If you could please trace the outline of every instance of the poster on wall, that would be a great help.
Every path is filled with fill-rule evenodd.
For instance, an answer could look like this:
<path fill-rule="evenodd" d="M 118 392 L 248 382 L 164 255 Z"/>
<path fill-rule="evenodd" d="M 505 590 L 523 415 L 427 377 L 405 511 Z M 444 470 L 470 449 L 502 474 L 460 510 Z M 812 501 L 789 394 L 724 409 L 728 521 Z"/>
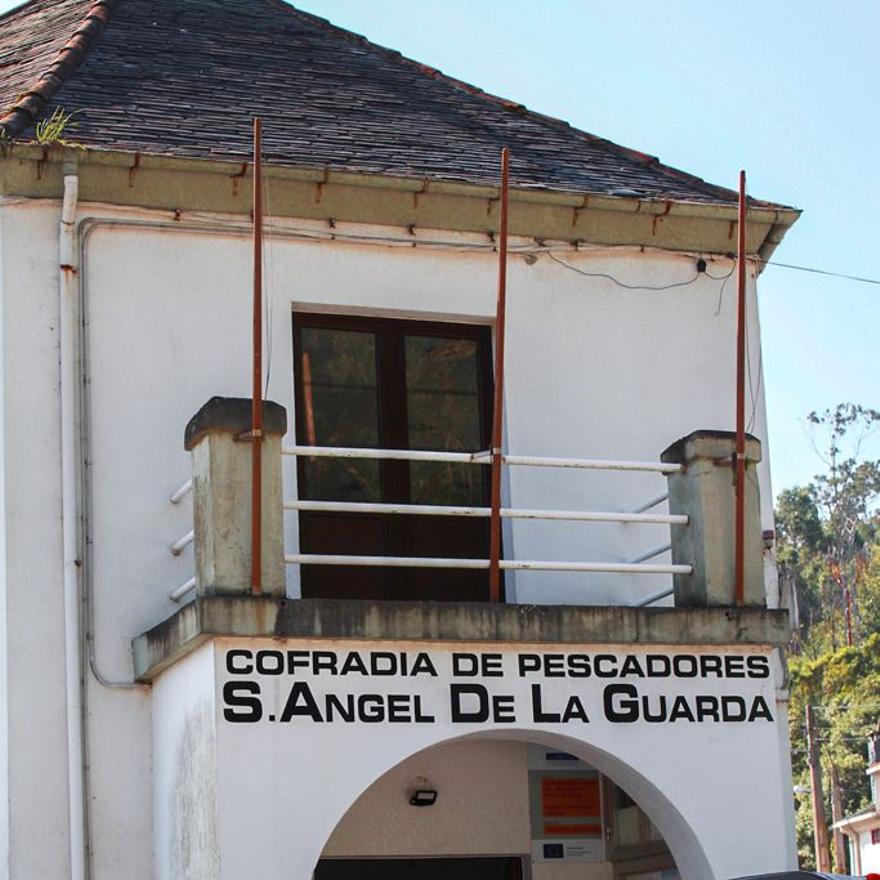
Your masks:
<path fill-rule="evenodd" d="M 529 750 L 529 784 L 532 839 L 532 856 L 534 860 L 579 862 L 600 861 L 604 858 L 601 782 L 598 772 L 573 756 L 544 749 L 534 744 Z"/>

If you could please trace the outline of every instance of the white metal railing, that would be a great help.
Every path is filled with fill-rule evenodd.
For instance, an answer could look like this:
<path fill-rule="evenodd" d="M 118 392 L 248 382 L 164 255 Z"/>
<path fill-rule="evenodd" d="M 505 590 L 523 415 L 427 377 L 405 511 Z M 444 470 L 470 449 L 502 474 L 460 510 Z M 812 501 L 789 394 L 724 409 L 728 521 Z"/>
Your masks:
<path fill-rule="evenodd" d="M 283 454 L 293 456 L 331 458 L 424 461 L 487 465 L 491 463 L 491 452 L 487 450 L 469 453 L 461 453 L 440 451 L 343 447 L 330 447 L 297 445 L 283 448 Z M 682 466 L 674 463 L 635 461 L 626 461 L 550 457 L 518 456 L 502 454 L 502 464 L 513 466 L 568 468 L 598 470 L 650 472 L 662 474 L 676 473 L 682 471 Z M 664 496 L 648 505 L 653 506 L 663 500 Z"/>
<path fill-rule="evenodd" d="M 464 452 L 294 445 L 282 449 L 284 455 L 309 458 L 395 460 L 487 465 L 492 461 L 490 451 Z M 669 551 L 672 545 L 666 542 L 627 561 L 592 562 L 500 559 L 501 570 L 528 570 L 639 574 L 691 574 L 693 566 L 682 564 L 651 563 L 647 561 Z M 630 511 L 605 512 L 540 509 L 501 508 L 501 518 L 513 519 L 645 524 L 687 525 L 688 516 L 647 512 L 669 498 L 664 492 Z M 388 567 L 401 568 L 490 569 L 490 560 L 441 557 L 416 557 L 297 553 L 285 555 L 286 564 L 303 565 Z M 485 518 L 491 516 L 491 508 L 470 506 L 294 500 L 284 502 L 285 510 L 300 512 L 307 511 L 467 517 Z M 509 466 L 544 467 L 668 474 L 682 471 L 682 466 L 674 463 L 502 455 L 502 463 Z M 666 589 L 637 603 L 648 604 L 672 593 Z"/>
<path fill-rule="evenodd" d="M 634 564 L 644 562 L 671 550 L 671 542 L 669 542 L 644 552 L 629 560 L 630 563 Z"/>
<path fill-rule="evenodd" d="M 663 502 L 668 500 L 668 493 L 663 493 L 646 502 L 633 509 L 632 513 L 641 513 L 661 504 Z"/>
<path fill-rule="evenodd" d="M 171 544 L 170 548 L 173 555 L 179 555 L 188 546 L 194 541 L 194 530 L 191 530 Z"/>
<path fill-rule="evenodd" d="M 196 577 L 192 577 L 168 594 L 172 601 L 178 602 L 186 595 L 196 587 Z"/>
<path fill-rule="evenodd" d="M 669 596 L 673 594 L 674 588 L 668 587 L 651 594 L 638 601 L 631 604 L 631 607 L 644 607 Z"/>
<path fill-rule="evenodd" d="M 168 598 L 174 602 L 179 602 L 196 587 L 196 577 L 191 577 L 171 591 Z M 185 548 L 194 542 L 194 530 L 190 530 L 168 546 L 173 556 L 180 556 Z M 169 496 L 169 502 L 174 505 L 179 505 L 184 498 L 192 492 L 193 482 L 191 478 L 185 482 Z"/>
<path fill-rule="evenodd" d="M 170 503 L 175 504 L 179 504 L 184 497 L 192 491 L 193 483 L 192 479 L 190 478 L 177 489 L 169 498 Z"/>
<path fill-rule="evenodd" d="M 288 564 L 317 564 L 331 566 L 352 566 L 463 569 L 489 569 L 490 560 L 459 558 L 369 556 L 318 554 L 291 554 L 284 557 Z M 574 562 L 515 560 L 501 559 L 498 564 L 502 570 L 525 570 L 566 571 L 600 573 L 663 574 L 669 573 L 690 574 L 692 569 L 691 565 L 636 564 L 617 562 Z"/>
<path fill-rule="evenodd" d="M 500 569 L 511 571 L 552 571 L 637 574 L 690 574 L 691 565 L 654 563 L 647 562 L 669 551 L 672 545 L 668 542 L 623 561 L 596 562 L 523 560 L 500 559 Z M 681 515 L 647 512 L 668 499 L 668 493 L 663 493 L 628 511 L 578 511 L 545 509 L 501 508 L 500 515 L 504 519 L 637 524 L 687 525 L 688 517 Z M 466 453 L 440 451 L 343 447 L 293 446 L 282 449 L 284 455 L 334 459 L 369 459 L 487 465 L 492 461 L 490 451 Z M 287 564 L 337 566 L 487 570 L 490 565 L 489 559 L 375 556 L 297 553 L 284 556 Z M 284 510 L 486 518 L 491 516 L 491 508 L 471 506 L 293 500 L 284 502 Z M 566 468 L 665 474 L 681 471 L 680 465 L 672 463 L 502 455 L 502 463 L 509 466 Z M 171 601 L 179 602 L 196 587 L 196 579 L 192 576 L 169 593 Z M 170 552 L 177 557 L 194 541 L 194 531 L 190 530 L 170 545 Z M 168 500 L 177 506 L 192 489 L 192 479 L 185 481 Z M 648 605 L 671 594 L 671 588 L 665 588 L 633 604 L 639 606 Z"/>
<path fill-rule="evenodd" d="M 487 507 L 424 505 L 397 503 L 380 503 L 313 501 L 296 501 L 284 502 L 284 508 L 288 510 L 305 511 L 449 516 L 479 518 L 491 516 L 491 509 Z M 605 512 L 503 508 L 499 511 L 502 518 L 600 522 L 663 524 L 687 524 L 688 518 L 684 515 L 650 514 L 623 512 Z"/>

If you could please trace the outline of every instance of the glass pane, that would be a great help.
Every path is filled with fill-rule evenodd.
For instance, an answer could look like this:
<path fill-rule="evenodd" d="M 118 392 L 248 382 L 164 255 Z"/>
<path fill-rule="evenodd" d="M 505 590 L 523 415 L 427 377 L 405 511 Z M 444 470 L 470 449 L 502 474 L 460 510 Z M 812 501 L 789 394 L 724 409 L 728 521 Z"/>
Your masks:
<path fill-rule="evenodd" d="M 479 353 L 477 340 L 408 335 L 405 340 L 408 434 L 410 447 L 418 449 L 458 451 L 478 451 L 482 444 L 482 418 L 479 379 Z M 483 501 L 483 468 L 472 465 L 414 462 L 410 466 L 411 499 L 412 503 L 480 505 Z"/>
<path fill-rule="evenodd" d="M 379 446 L 378 395 L 375 334 L 366 332 L 306 327 L 301 330 L 301 347 L 299 367 L 303 411 L 301 421 L 304 436 L 298 438 L 301 444 L 324 446 L 373 447 Z M 379 461 L 371 460 L 313 458 L 305 461 L 305 498 L 325 500 L 366 501 L 380 500 Z"/>

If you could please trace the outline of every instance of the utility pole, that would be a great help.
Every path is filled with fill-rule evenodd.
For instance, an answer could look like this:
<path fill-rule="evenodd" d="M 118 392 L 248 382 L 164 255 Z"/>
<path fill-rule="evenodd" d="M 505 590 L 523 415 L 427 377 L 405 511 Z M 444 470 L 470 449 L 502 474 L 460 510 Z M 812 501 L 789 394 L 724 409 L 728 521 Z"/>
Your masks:
<path fill-rule="evenodd" d="M 813 711 L 813 707 L 808 702 L 806 708 L 806 731 L 807 735 L 814 832 L 816 870 L 820 872 L 830 872 L 830 858 L 828 832 L 824 798 L 818 742 Z"/>
<path fill-rule="evenodd" d="M 832 763 L 830 767 L 831 797 L 834 859 L 835 865 L 833 869 L 839 873 L 846 872 L 846 859 L 844 835 L 841 831 L 833 826 L 843 818 L 842 795 L 838 771 L 836 765 Z"/>

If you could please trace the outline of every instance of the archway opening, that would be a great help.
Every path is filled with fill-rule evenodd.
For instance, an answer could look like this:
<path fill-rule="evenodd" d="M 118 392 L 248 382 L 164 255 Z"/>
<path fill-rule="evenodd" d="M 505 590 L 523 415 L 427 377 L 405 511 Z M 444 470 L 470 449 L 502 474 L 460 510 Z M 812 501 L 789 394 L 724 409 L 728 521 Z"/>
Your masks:
<path fill-rule="evenodd" d="M 504 734 L 478 734 L 444 741 L 411 755 L 376 779 L 351 805 L 326 842 L 314 880 L 446 880 L 689 880 L 713 876 L 698 840 L 670 801 L 641 775 L 608 754 L 572 738 L 542 733 L 509 731 Z"/>

